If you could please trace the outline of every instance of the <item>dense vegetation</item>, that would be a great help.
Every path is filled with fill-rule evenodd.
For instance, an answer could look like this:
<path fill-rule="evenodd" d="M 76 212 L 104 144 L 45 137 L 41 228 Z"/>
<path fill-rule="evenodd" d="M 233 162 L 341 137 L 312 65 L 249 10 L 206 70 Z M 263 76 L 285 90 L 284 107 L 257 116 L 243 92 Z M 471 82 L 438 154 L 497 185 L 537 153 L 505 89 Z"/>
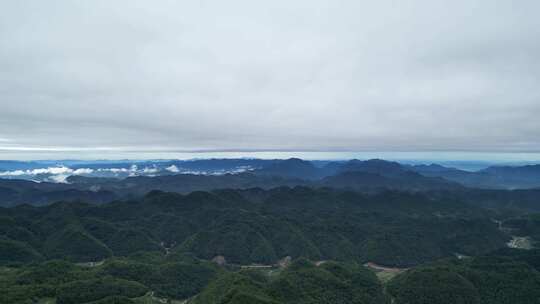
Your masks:
<path fill-rule="evenodd" d="M 248 270 L 231 273 L 225 273 L 206 288 L 193 300 L 193 304 L 224 303 L 222 304 L 263 303 L 304 304 L 309 303 L 315 304 L 319 303 L 368 304 L 385 304 L 387 300 L 382 291 L 382 287 L 373 273 L 361 266 L 354 264 L 346 264 L 331 262 L 325 263 L 318 266 L 304 259 L 300 259 L 284 270 L 263 271 L 259 270 Z"/>
<path fill-rule="evenodd" d="M 230 270 L 220 269 L 208 263 L 177 256 L 166 256 L 155 253 L 150 255 L 137 256 L 121 259 L 111 259 L 100 265 L 93 267 L 75 265 L 65 261 L 53 261 L 37 264 L 31 264 L 21 268 L 3 268 L 0 283 L 1 303 L 32 303 L 40 299 L 55 299 L 58 304 L 83 303 L 141 303 L 149 299 L 191 299 L 193 304 L 226 303 L 284 303 L 345 303 L 379 304 L 387 302 L 387 298 L 383 293 L 382 287 L 373 273 L 359 265 L 328 262 L 318 266 L 302 258 L 286 268 Z"/>
<path fill-rule="evenodd" d="M 530 237 L 534 244 L 540 241 L 540 214 L 527 214 L 526 216 L 511 218 L 505 221 L 504 222 L 504 227 L 512 232 L 513 235 L 524 237 Z"/>
<path fill-rule="evenodd" d="M 536 251 L 509 250 L 505 252 L 498 252 L 488 256 L 469 258 L 461 260 L 447 260 L 409 270 L 392 280 L 388 286 L 388 291 L 395 299 L 396 304 L 406 303 L 410 304 L 445 303 L 477 303 L 504 304 L 527 303 L 540 303 L 540 274 L 539 270 L 540 252 Z"/>
<path fill-rule="evenodd" d="M 220 176 L 181 176 L 139 177 L 118 180 L 74 177 L 72 185 L 38 184 L 19 181 L 4 182 L 0 194 L 17 199 L 28 197 L 44 202 L 56 195 L 70 199 L 83 193 L 100 196 L 106 194 L 124 198 L 104 204 L 91 204 L 78 201 L 63 201 L 40 207 L 24 205 L 0 209 L 0 303 L 19 303 L 154 304 L 174 300 L 197 304 L 228 304 L 409 303 L 460 303 L 467 304 L 540 303 L 540 251 L 508 249 L 508 244 L 515 247 L 535 247 L 540 239 L 538 190 L 490 190 L 468 189 L 436 177 L 425 177 L 398 164 L 381 161 L 332 163 L 317 167 L 294 158 L 286 163 L 271 162 L 269 166 L 251 173 Z M 223 185 L 241 185 L 235 190 L 198 191 L 184 194 L 154 190 L 141 196 L 141 192 L 155 188 L 166 190 L 207 188 L 214 189 Z M 282 184 L 303 186 L 270 188 Z M 421 170 L 440 170 L 430 167 Z"/>
<path fill-rule="evenodd" d="M 222 255 L 228 263 L 239 264 L 261 263 L 271 264 L 286 256 L 294 258 L 304 257 L 315 260 L 355 261 L 361 263 L 369 261 L 387 265 L 409 266 L 456 254 L 473 255 L 482 254 L 505 246 L 508 238 L 490 218 L 491 213 L 453 200 L 434 199 L 426 195 L 397 192 L 385 192 L 374 195 L 365 195 L 356 192 L 296 187 L 298 188 L 278 188 L 268 191 L 257 189 L 238 191 L 228 190 L 209 192 L 196 192 L 186 195 L 158 192 L 152 192 L 142 200 L 120 201 L 98 206 L 79 203 L 59 203 L 40 208 L 24 206 L 0 210 L 1 234 L 3 251 L 0 260 L 6 263 L 37 261 L 44 259 L 63 259 L 76 262 L 98 261 L 111 256 L 124 256 L 139 251 L 168 251 L 192 254 L 196 257 L 209 260 Z"/>
<path fill-rule="evenodd" d="M 109 259 L 101 264 L 76 265 L 66 261 L 54 260 L 41 263 L 35 263 L 16 268 L 0 268 L 0 303 L 31 303 L 39 299 L 54 298 L 58 304 L 87 303 L 100 300 L 104 303 L 131 302 L 125 299 L 142 297 L 151 290 L 156 297 L 162 297 L 178 299 L 188 298 L 200 292 L 219 271 L 213 264 L 175 255 L 166 256 L 159 253 L 147 253 L 124 258 L 117 258 Z"/>
<path fill-rule="evenodd" d="M 483 304 L 519 304 L 540 303 L 540 250 L 527 251 L 512 249 L 505 249 L 488 255 L 463 259 L 449 258 L 410 269 L 391 280 L 384 286 L 368 268 L 353 262 L 327 262 L 315 264 L 306 259 L 299 259 L 285 267 L 259 268 L 220 267 L 211 263 L 185 256 L 172 254 L 168 255 L 156 252 L 132 255 L 125 258 L 109 258 L 101 264 L 87 265 L 77 265 L 69 262 L 56 260 L 17 267 L 0 268 L 0 303 L 34 303 L 50 298 L 61 304 L 78 303 L 126 303 L 133 304 L 158 303 L 164 299 L 189 299 L 190 304 L 210 304 L 214 303 L 233 304 L 271 303 L 278 304 L 360 303 L 365 304 L 405 303 L 414 304 L 474 303 Z"/>

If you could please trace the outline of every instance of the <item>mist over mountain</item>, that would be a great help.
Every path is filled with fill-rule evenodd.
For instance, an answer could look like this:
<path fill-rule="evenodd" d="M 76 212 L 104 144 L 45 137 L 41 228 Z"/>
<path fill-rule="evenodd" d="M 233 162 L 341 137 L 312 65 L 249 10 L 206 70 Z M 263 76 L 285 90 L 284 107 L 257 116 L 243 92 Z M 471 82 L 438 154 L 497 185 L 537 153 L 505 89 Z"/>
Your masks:
<path fill-rule="evenodd" d="M 218 159 L 183 161 L 164 160 L 160 161 L 117 161 L 83 162 L 79 161 L 21 162 L 6 162 L 0 174 L 0 191 L 1 205 L 8 206 L 25 203 L 41 205 L 61 200 L 80 200 L 96 203 L 103 203 L 113 199 L 119 199 L 143 195 L 152 190 L 158 190 L 185 193 L 227 188 L 244 189 L 256 187 L 266 189 L 282 186 L 307 186 L 315 188 L 326 187 L 349 189 L 366 192 L 378 192 L 387 189 L 407 191 L 420 191 L 463 190 L 467 188 L 498 189 L 531 189 L 540 188 L 540 171 L 538 166 L 532 165 L 513 167 L 491 167 L 475 172 L 465 171 L 435 164 L 425 165 L 410 165 L 377 159 L 363 161 L 359 160 L 315 162 L 294 158 L 285 160 L 233 159 Z M 43 165 L 53 166 L 44 169 Z"/>
<path fill-rule="evenodd" d="M 323 161 L 309 161 L 296 158 L 282 160 L 278 159 L 221 159 L 181 160 L 113 161 L 34 161 L 30 162 L 14 161 L 0 161 L 0 178 L 7 179 L 24 179 L 40 182 L 44 181 L 48 182 L 65 183 L 70 176 L 113 178 L 120 179 L 137 176 L 158 176 L 182 174 L 203 175 L 216 175 L 233 174 L 248 172 L 261 176 L 278 176 L 284 178 L 294 178 L 314 181 L 339 173 L 355 171 L 375 174 L 386 177 L 397 177 L 415 172 L 427 177 L 439 177 L 470 187 L 501 189 L 512 189 L 535 188 L 540 187 L 540 165 L 506 166 L 495 165 L 475 171 L 467 171 L 432 163 L 414 165 L 378 159 L 365 160 Z"/>

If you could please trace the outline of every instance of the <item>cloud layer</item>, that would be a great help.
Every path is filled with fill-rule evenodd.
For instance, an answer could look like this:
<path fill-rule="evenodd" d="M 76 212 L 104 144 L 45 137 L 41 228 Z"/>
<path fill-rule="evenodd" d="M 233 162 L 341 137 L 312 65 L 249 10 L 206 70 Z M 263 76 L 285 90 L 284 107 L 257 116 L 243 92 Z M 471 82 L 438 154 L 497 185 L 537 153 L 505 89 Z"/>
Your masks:
<path fill-rule="evenodd" d="M 33 152 L 88 150 L 97 155 L 102 151 L 141 150 L 299 150 L 322 151 L 540 151 L 540 22 L 538 1 L 334 1 L 171 1 L 3 1 L 0 8 L 0 150 Z"/>
<path fill-rule="evenodd" d="M 234 174 L 253 170 L 256 168 L 249 166 L 238 166 L 234 168 L 213 169 L 201 170 L 182 168 L 174 164 L 165 166 L 158 161 L 151 165 L 139 166 L 134 164 L 128 165 L 123 163 L 119 168 L 117 164 L 106 163 L 101 166 L 96 166 L 100 163 L 87 163 L 94 166 L 94 168 L 72 168 L 64 164 L 59 163 L 54 166 L 44 167 L 37 167 L 30 169 L 0 170 L 0 178 L 11 179 L 21 179 L 32 180 L 38 182 L 47 182 L 66 183 L 69 176 L 103 177 L 114 178 L 123 178 L 135 176 L 150 176 L 178 174 L 215 175 L 221 175 L 229 173 Z M 39 166 L 39 163 L 26 163 L 30 165 Z M 9 166 L 10 164 L 3 164 Z"/>

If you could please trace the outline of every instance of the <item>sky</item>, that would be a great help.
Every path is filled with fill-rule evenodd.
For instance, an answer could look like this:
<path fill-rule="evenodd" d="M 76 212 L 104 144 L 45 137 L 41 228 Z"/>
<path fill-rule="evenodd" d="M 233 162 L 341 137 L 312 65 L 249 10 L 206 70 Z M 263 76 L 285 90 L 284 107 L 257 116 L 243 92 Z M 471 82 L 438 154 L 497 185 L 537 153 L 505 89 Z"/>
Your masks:
<path fill-rule="evenodd" d="M 341 0 L 252 1 L 126 1 L 50 1 L 0 0 L 0 159 L 88 158 L 172 156 L 217 153 L 232 155 L 314 153 L 352 155 L 356 153 L 410 153 L 450 155 L 473 155 L 476 159 L 499 154 L 522 159 L 540 159 L 540 2 L 535 0 L 381 1 Z"/>

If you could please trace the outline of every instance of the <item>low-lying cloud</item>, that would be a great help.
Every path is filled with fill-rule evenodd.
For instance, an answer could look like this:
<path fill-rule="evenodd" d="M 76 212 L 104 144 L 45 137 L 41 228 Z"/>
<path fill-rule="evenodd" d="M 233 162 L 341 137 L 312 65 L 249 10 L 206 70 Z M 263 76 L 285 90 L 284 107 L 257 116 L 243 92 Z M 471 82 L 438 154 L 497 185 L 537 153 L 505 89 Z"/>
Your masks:
<path fill-rule="evenodd" d="M 48 174 L 55 175 L 66 174 L 73 175 L 77 175 L 90 174 L 94 172 L 94 170 L 89 168 L 83 168 L 74 170 L 64 166 L 59 167 L 53 167 L 24 170 L 20 170 L 6 171 L 0 172 L 0 176 L 14 176 L 33 175 Z"/>
<path fill-rule="evenodd" d="M 38 176 L 45 176 L 41 180 L 37 179 L 36 181 L 51 181 L 59 183 L 65 183 L 68 176 L 87 175 L 91 175 L 95 171 L 90 168 L 85 168 L 73 169 L 63 166 L 59 166 L 57 167 L 40 168 L 36 169 L 20 170 L 6 171 L 0 172 L 0 178 L 25 178 L 34 180 Z"/>
<path fill-rule="evenodd" d="M 172 165 L 164 169 L 166 170 L 173 173 L 177 173 L 181 171 L 179 169 L 176 165 Z"/>
<path fill-rule="evenodd" d="M 0 178 L 15 179 L 24 179 L 39 182 L 49 182 L 64 183 L 68 182 L 68 177 L 73 176 L 99 177 L 120 178 L 139 176 L 150 176 L 180 174 L 213 175 L 221 175 L 229 173 L 239 173 L 249 171 L 255 169 L 249 166 L 240 166 L 230 169 L 197 170 L 181 168 L 176 165 L 164 166 L 157 162 L 155 164 L 144 166 L 139 166 L 134 164 L 124 167 L 107 167 L 87 168 L 71 168 L 65 165 L 61 165 L 50 167 L 38 168 L 22 170 L 10 170 L 0 171 Z"/>

